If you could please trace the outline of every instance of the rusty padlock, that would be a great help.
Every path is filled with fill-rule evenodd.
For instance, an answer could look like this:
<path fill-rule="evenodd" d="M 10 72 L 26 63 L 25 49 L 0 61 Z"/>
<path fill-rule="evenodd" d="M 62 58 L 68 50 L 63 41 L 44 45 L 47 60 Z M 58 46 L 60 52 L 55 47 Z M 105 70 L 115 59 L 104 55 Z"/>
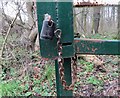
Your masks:
<path fill-rule="evenodd" d="M 50 15 L 49 14 L 45 14 L 45 16 L 43 22 L 42 29 L 41 30 L 40 39 L 46 40 L 47 39 L 52 40 L 54 36 L 55 26 L 55 24 L 53 20 L 52 20 Z"/>

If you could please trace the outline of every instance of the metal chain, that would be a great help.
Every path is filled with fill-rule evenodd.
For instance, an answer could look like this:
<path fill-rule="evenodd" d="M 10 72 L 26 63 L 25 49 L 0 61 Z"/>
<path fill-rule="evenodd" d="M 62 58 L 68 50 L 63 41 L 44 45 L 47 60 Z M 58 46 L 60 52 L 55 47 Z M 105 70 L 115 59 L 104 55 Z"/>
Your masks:
<path fill-rule="evenodd" d="M 67 90 L 73 90 L 74 89 L 74 85 L 77 80 L 77 63 L 76 65 L 77 61 L 77 57 L 76 54 L 73 58 L 72 56 L 72 66 L 73 64 L 72 69 L 73 69 L 72 76 L 72 80 L 73 80 L 71 84 L 68 86 L 67 84 L 64 75 L 65 77 L 64 72 L 64 65 L 63 67 L 64 59 L 62 57 L 62 47 L 63 49 L 61 41 L 61 35 L 62 33 L 60 29 L 57 29 L 55 32 L 55 34 L 57 38 L 57 43 L 58 53 L 58 57 L 59 71 L 61 82 L 63 86 L 64 89 Z"/>

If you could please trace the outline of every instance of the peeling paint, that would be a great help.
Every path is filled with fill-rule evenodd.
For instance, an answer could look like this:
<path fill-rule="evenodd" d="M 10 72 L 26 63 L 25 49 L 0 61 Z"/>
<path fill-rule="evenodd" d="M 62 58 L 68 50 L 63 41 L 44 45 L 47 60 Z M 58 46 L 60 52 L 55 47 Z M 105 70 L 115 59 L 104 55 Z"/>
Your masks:
<path fill-rule="evenodd" d="M 82 39 L 74 39 L 74 43 L 75 41 L 76 43 L 82 41 L 88 41 L 92 43 L 93 42 L 97 42 L 101 43 L 105 40 L 95 39 L 84 39 L 80 38 Z"/>
<path fill-rule="evenodd" d="M 78 47 L 77 46 L 77 51 L 80 52 L 80 48 Z"/>
<path fill-rule="evenodd" d="M 120 44 L 120 43 L 119 39 L 118 41 L 114 40 L 102 40 L 88 39 L 75 39 L 74 41 L 75 43 L 74 44 L 76 48 L 76 50 L 75 51 L 80 54 L 89 54 L 104 55 L 104 54 L 107 55 L 120 55 L 118 44 Z"/>
<path fill-rule="evenodd" d="M 88 50 L 91 50 L 89 49 L 91 48 L 87 47 Z"/>
<path fill-rule="evenodd" d="M 82 42 L 82 47 L 84 47 L 85 46 Z"/>
<path fill-rule="evenodd" d="M 97 49 L 98 48 L 92 48 L 92 52 L 95 52 Z"/>

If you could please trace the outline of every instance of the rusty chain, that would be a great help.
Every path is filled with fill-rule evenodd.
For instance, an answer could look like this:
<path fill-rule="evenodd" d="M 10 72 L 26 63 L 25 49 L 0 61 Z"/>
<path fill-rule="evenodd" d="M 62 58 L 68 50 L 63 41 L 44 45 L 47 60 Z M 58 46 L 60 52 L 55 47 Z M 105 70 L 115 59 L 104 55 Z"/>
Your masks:
<path fill-rule="evenodd" d="M 69 85 L 67 85 L 66 81 L 64 75 L 65 77 L 64 72 L 64 68 L 63 63 L 64 65 L 64 59 L 62 57 L 62 47 L 63 49 L 61 41 L 61 35 L 62 33 L 60 29 L 57 29 L 55 32 L 56 38 L 57 36 L 57 41 L 58 55 L 58 59 L 59 71 L 61 82 L 63 86 L 64 89 L 67 90 L 73 90 L 74 89 L 74 85 L 77 80 L 77 58 L 76 54 L 73 58 L 72 56 L 72 66 L 73 64 L 72 69 L 73 69 L 72 72 L 73 70 L 72 75 L 72 83 Z"/>

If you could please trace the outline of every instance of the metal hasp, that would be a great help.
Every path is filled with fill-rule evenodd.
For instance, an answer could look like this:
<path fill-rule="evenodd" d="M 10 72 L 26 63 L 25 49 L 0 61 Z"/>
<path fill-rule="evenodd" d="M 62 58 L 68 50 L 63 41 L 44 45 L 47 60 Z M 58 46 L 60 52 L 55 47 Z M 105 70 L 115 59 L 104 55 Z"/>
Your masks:
<path fill-rule="evenodd" d="M 74 55 L 74 48 L 73 43 L 74 39 L 73 30 L 73 5 L 72 0 L 68 2 L 59 2 L 59 0 L 56 1 L 58 2 L 54 2 L 57 0 L 51 0 L 50 2 L 46 1 L 46 2 L 42 0 L 38 0 L 37 5 L 37 9 L 38 25 L 38 29 L 39 33 L 41 33 L 42 23 L 44 18 L 44 14 L 49 13 L 47 14 L 51 15 L 52 19 L 56 24 L 57 22 L 57 28 L 60 28 L 62 32 L 62 36 L 61 40 L 63 49 L 62 54 L 62 55 L 64 59 L 64 67 L 65 79 L 68 85 L 71 84 L 72 81 L 71 76 L 71 57 L 75 56 Z M 57 49 L 57 40 L 54 36 L 52 40 L 41 40 L 40 38 L 40 52 L 42 57 L 47 58 L 56 58 L 58 56 Z M 72 91 L 68 91 L 63 89 L 63 87 L 61 83 L 59 72 L 59 65 L 57 59 L 55 62 L 56 79 L 57 97 L 69 96 L 73 96 Z"/>
<path fill-rule="evenodd" d="M 55 23 L 58 23 L 57 28 L 60 28 L 62 31 L 62 37 L 61 41 L 63 45 L 63 57 L 65 58 L 72 57 L 74 54 L 73 42 L 74 38 L 73 33 L 73 10 L 72 1 L 70 2 L 54 2 L 57 0 L 52 0 L 49 2 L 50 1 L 43 2 L 43 0 L 38 0 L 37 5 L 37 9 L 38 25 L 38 30 L 40 34 L 41 32 L 42 25 L 44 18 L 44 14 L 49 13 L 47 14 L 51 15 L 52 19 Z M 57 40 L 55 36 L 54 35 L 53 40 L 41 40 L 40 38 L 40 52 L 42 57 L 47 58 L 56 58 L 58 56 L 57 51 Z M 56 6 L 57 4 L 57 8 L 56 10 Z M 56 14 L 58 14 L 58 18 L 57 16 Z"/>

